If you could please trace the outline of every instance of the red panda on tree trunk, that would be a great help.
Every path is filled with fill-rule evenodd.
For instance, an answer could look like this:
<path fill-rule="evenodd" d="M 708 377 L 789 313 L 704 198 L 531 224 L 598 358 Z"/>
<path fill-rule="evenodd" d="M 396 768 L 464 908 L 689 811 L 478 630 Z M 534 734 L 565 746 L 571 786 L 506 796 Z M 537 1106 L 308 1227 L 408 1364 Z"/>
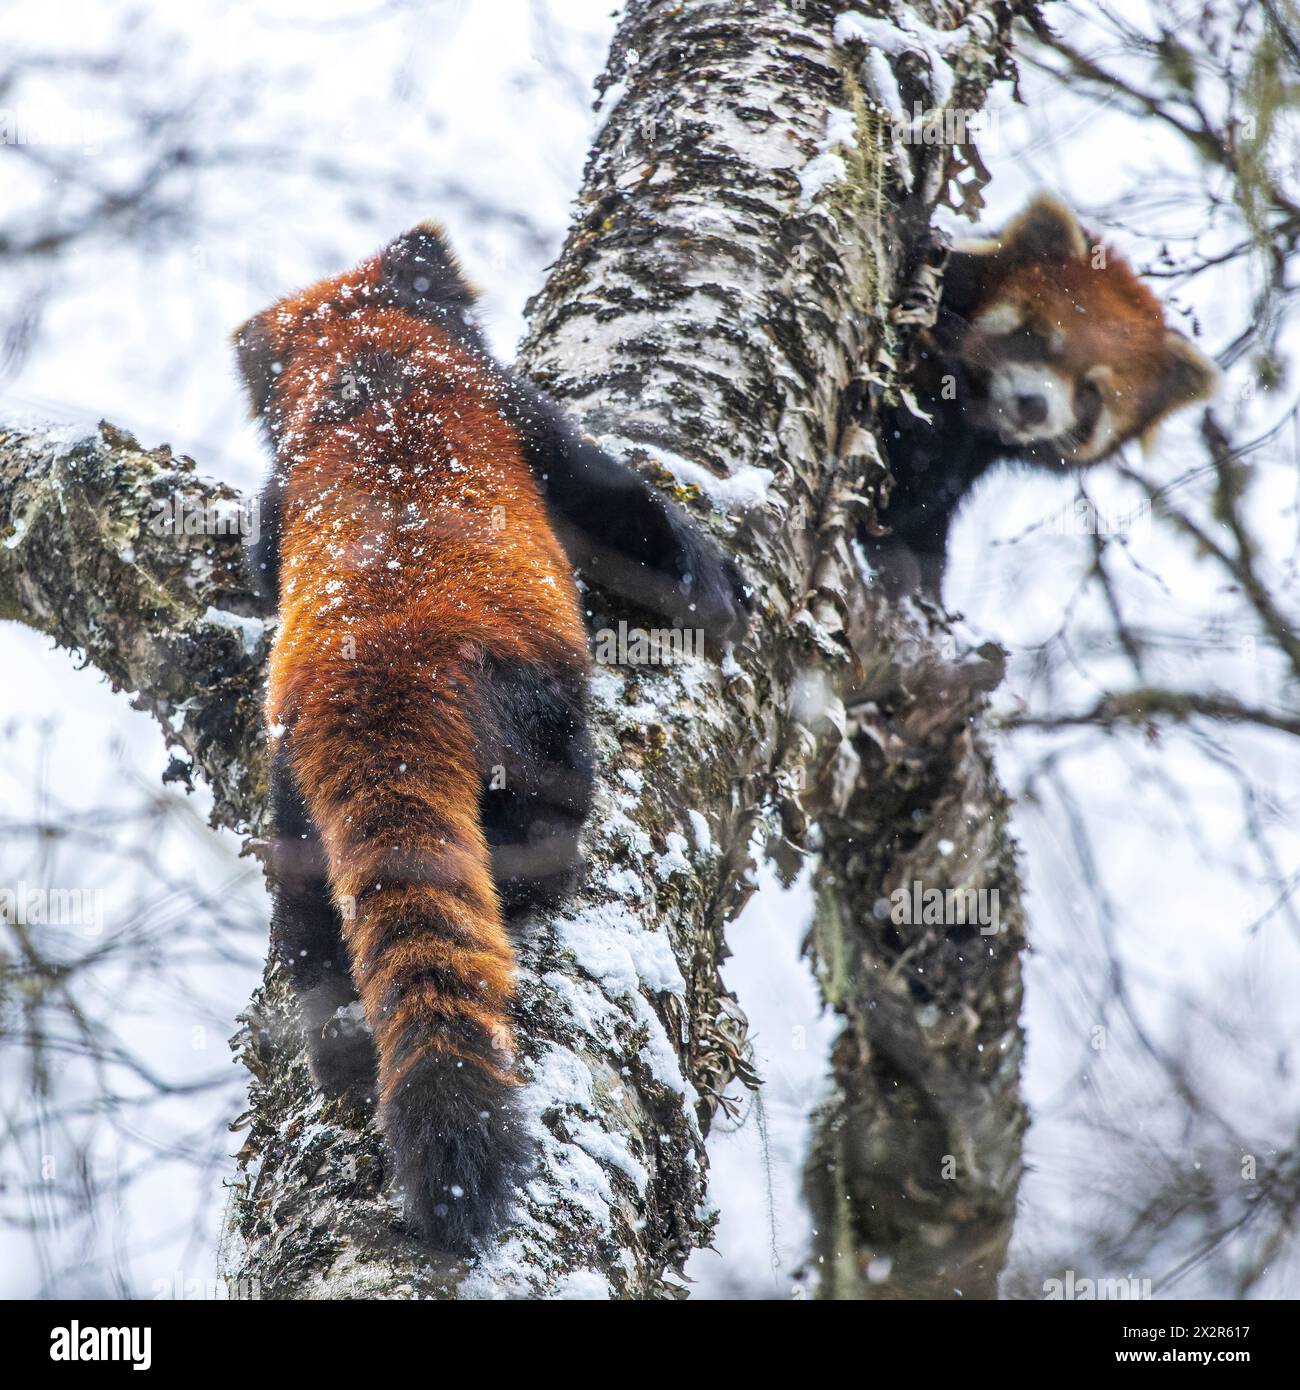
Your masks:
<path fill-rule="evenodd" d="M 1117 252 L 1088 236 L 1071 210 L 1052 196 L 1040 195 L 996 237 L 956 244 L 947 259 L 937 322 L 921 334 L 912 384 L 925 419 L 900 406 L 885 414 L 883 438 L 893 477 L 892 493 L 879 518 L 889 536 L 868 538 L 868 554 L 888 586 L 896 591 L 922 587 L 939 592 L 949 525 L 962 499 L 985 470 L 998 461 L 1021 462 L 1052 470 L 1085 468 L 1110 457 L 1134 438 L 1149 439 L 1165 416 L 1212 394 L 1216 369 L 1185 336 L 1167 326 L 1160 303 Z"/>
<path fill-rule="evenodd" d="M 565 896 L 580 870 L 579 835 L 590 804 L 593 765 L 584 704 L 590 657 L 572 565 L 606 589 L 729 643 L 744 634 L 752 601 L 737 569 L 679 507 L 580 435 L 545 399 L 490 359 L 472 315 L 472 296 L 435 227 L 421 225 L 354 270 L 279 302 L 237 331 L 237 360 L 275 456 L 253 562 L 280 607 L 265 704 L 272 751 L 272 944 L 299 994 L 314 1073 L 327 1093 L 377 1108 L 412 1227 L 435 1249 L 463 1254 L 502 1221 L 531 1153 L 513 1103 L 514 958 L 507 922 Z M 358 996 L 374 1043 L 349 1023 Z"/>

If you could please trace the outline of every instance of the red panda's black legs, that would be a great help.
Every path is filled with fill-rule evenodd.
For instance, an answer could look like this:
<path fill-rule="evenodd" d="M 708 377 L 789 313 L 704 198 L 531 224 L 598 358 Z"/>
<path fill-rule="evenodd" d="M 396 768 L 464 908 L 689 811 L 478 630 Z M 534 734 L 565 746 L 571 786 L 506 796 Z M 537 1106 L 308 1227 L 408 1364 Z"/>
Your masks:
<path fill-rule="evenodd" d="M 481 808 L 484 832 L 492 853 L 492 869 L 505 913 L 513 917 L 559 902 L 571 892 L 581 871 L 580 833 L 590 807 L 595 762 L 585 718 L 585 673 L 577 669 L 562 676 L 542 665 L 485 658 L 479 685 L 484 711 L 479 737 L 484 776 Z"/>
<path fill-rule="evenodd" d="M 270 783 L 273 830 L 270 876 L 273 901 L 271 932 L 272 947 L 288 973 L 300 1007 L 312 1073 L 323 1093 L 359 1109 L 372 1109 L 375 1100 L 376 1064 L 372 1042 L 363 1025 L 338 914 L 329 895 L 324 848 L 297 789 L 284 747 L 279 747 L 271 760 Z"/>
<path fill-rule="evenodd" d="M 572 562 L 593 582 L 651 612 L 661 614 L 686 627 L 701 629 L 714 644 L 736 640 L 745 633 L 755 600 L 739 569 L 695 521 L 634 469 L 603 452 L 541 394 L 514 376 L 507 378 L 506 410 L 520 432 L 529 466 L 543 488 L 560 537 Z"/>

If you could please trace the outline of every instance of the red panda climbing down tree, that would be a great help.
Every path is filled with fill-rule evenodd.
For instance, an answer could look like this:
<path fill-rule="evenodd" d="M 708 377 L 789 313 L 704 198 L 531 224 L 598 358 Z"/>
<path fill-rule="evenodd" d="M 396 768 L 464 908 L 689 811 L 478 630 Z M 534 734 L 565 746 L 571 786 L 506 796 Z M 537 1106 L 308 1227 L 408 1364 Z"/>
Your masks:
<path fill-rule="evenodd" d="M 751 604 L 737 569 L 679 507 L 581 436 L 547 401 L 490 359 L 472 315 L 472 295 L 435 227 L 421 225 L 354 270 L 279 302 L 236 333 L 238 362 L 275 456 L 253 562 L 280 606 L 265 709 L 272 741 L 272 942 L 299 995 L 316 1078 L 326 1092 L 377 1107 L 412 1226 L 436 1249 L 462 1254 L 500 1222 L 530 1155 L 513 1104 L 511 1017 L 514 961 L 506 919 L 562 898 L 578 874 L 578 836 L 589 806 L 593 767 L 584 704 L 589 661 L 572 562 L 605 588 L 726 642 L 742 636 Z M 374 1041 L 346 1025 L 358 994 Z"/>
<path fill-rule="evenodd" d="M 990 465 L 1003 459 L 1061 470 L 1086 467 L 1112 456 L 1130 439 L 1150 437 L 1167 414 L 1212 394 L 1216 371 L 1185 336 L 1167 327 L 1160 303 L 1121 257 L 1086 234 L 1071 210 L 1054 197 L 1039 195 L 999 236 L 956 244 L 947 260 L 937 323 L 922 335 L 912 385 L 926 420 L 901 407 L 887 413 L 883 437 L 894 479 L 893 492 L 879 520 L 891 530 L 888 539 L 868 538 L 868 554 L 888 585 L 896 589 L 939 588 L 949 524 L 962 498 Z"/>

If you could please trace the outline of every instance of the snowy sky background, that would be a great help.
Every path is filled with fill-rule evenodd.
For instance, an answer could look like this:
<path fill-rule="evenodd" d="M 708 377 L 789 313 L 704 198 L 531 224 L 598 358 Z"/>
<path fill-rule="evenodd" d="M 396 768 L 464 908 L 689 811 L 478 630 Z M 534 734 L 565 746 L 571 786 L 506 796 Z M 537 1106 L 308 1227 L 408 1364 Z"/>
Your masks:
<path fill-rule="evenodd" d="M 609 0 L 375 5 L 367 0 L 258 6 L 195 0 L 137 8 L 134 79 L 120 88 L 57 69 L 21 95 L 31 106 L 89 116 L 103 147 L 86 155 L 86 188 L 68 180 L 59 195 L 73 208 L 101 181 L 129 177 L 142 152 L 113 144 L 121 110 L 160 89 L 182 96 L 205 159 L 173 175 L 193 220 L 181 233 L 89 236 L 71 254 L 0 276 L 0 309 L 10 314 L 38 291 L 49 303 L 30 351 L 0 378 L 0 417 L 92 427 L 103 415 L 248 490 L 266 467 L 236 390 L 227 333 L 284 291 L 350 264 L 422 217 L 443 220 L 482 297 L 490 340 L 507 360 L 523 328 L 523 306 L 561 242 L 594 122 L 590 92 L 614 25 Z M 1151 742 L 1084 732 L 1016 736 L 1000 749 L 1028 884 L 1032 950 L 1027 962 L 1028 1094 L 1035 1116 L 1008 1287 L 1032 1291 L 1068 1263 L 1101 1207 L 1121 1200 L 1135 1131 L 1175 1148 L 1216 1141 L 1183 1108 L 1123 1017 L 1098 1006 L 1118 967 L 1145 1032 L 1181 1057 L 1212 1105 L 1252 1138 L 1288 1142 L 1300 1111 L 1292 1049 L 1300 1007 L 1300 928 L 1287 913 L 1266 916 L 1278 893 L 1262 843 L 1286 877 L 1300 861 L 1295 754 L 1280 735 L 1244 734 L 1212 746 L 1194 731 Z M 236 841 L 205 832 L 206 792 L 184 798 L 158 785 L 167 758 L 151 721 L 35 633 L 4 623 L 0 628 L 0 825 L 81 817 L 86 830 L 56 863 L 26 837 L 0 837 L 0 883 L 47 881 L 102 889 L 108 935 L 136 928 L 126 911 L 148 892 L 147 928 L 157 934 L 157 972 L 103 972 L 97 994 L 133 1042 L 175 1084 L 228 1073 L 225 1087 L 143 1108 L 128 1139 L 106 1127 L 94 1150 L 105 1171 L 143 1174 L 90 1228 L 33 1204 L 34 1234 L 0 1230 L 0 1296 L 136 1293 L 213 1274 L 215 1236 L 237 1139 L 222 1127 L 242 1106 L 242 1078 L 224 1044 L 259 974 L 266 910 L 257 873 L 235 858 Z M 784 894 L 769 881 L 729 934 L 734 956 L 723 972 L 749 1014 L 766 1091 L 739 1127 L 721 1117 L 710 1143 L 713 1200 L 723 1211 L 716 1252 L 699 1252 L 688 1267 L 698 1296 L 791 1295 L 808 1236 L 798 1191 L 809 1100 L 823 1080 L 832 1028 L 798 952 L 811 901 L 805 885 Z M 1072 482 L 1002 474 L 984 484 L 957 526 L 946 596 L 973 642 L 995 637 L 1014 653 L 1001 703 L 1059 709 L 1089 705 L 1104 682 L 1130 683 L 1114 652 L 1088 643 L 1106 624 L 1095 597 L 1075 598 L 1089 543 L 1041 524 L 1076 496 Z M 990 225 L 1013 213 L 1035 187 L 1051 187 L 1088 214 L 1192 171 L 1185 148 L 1153 124 L 1053 92 L 1029 76 L 1019 111 L 999 92 L 997 138 L 985 144 Z M 1170 685 L 1217 683 L 1260 700 L 1278 684 L 1216 578 L 1161 526 L 1136 529 L 1117 579 L 1129 612 L 1171 631 L 1224 633 L 1208 657 L 1169 645 L 1155 674 Z M 95 55 L 117 50 L 123 18 L 114 6 L 22 0 L 0 12 L 0 48 Z M 1283 588 L 1298 542 L 1293 439 L 1259 465 L 1248 511 Z M 1230 233 L 1153 203 L 1107 235 L 1140 265 Z M 1236 272 L 1205 275 L 1179 290 L 1176 322 L 1199 324 L 1211 354 L 1239 330 L 1245 288 Z M 220 962 L 169 944 L 168 926 L 198 898 L 230 919 L 231 938 Z M 11 212 L 47 196 L 47 174 L 2 150 Z M 1172 477 L 1196 448 L 1193 421 L 1177 421 L 1164 434 L 1150 471 Z M 1223 415 L 1232 426 L 1268 420 L 1270 407 L 1228 376 Z M 10 1053 L 0 1072 L 5 1117 L 30 1109 L 21 1061 Z M 140 842 L 165 862 L 170 889 L 142 881 L 125 847 Z M 1099 475 L 1088 488 L 1104 510 L 1123 511 L 1138 499 L 1115 478 Z M 1157 1253 L 1139 1267 L 1075 1268 L 1079 1274 L 1161 1276 L 1182 1251 Z M 1042 677 L 1041 647 L 1063 628 L 1081 655 Z M 1284 1251 L 1257 1292 L 1300 1294 L 1300 1277 Z M 1223 1293 L 1210 1261 L 1170 1285 L 1175 1295 Z M 49 1142 L 39 1124 L 24 1145 L 25 1161 L 38 1168 Z M 1088 863 L 1065 813 L 1077 804 L 1093 861 Z M 1095 1023 L 1112 1030 L 1105 1054 L 1087 1046 Z M 66 1085 L 76 1087 L 78 1061 L 68 1052 Z M 1098 1117 L 1116 1140 L 1099 1145 Z"/>

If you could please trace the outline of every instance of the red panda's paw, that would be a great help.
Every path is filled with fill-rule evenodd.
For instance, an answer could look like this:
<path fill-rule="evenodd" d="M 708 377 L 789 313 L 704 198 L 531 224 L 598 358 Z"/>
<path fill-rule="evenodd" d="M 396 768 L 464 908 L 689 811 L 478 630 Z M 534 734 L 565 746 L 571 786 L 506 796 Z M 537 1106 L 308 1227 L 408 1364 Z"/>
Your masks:
<path fill-rule="evenodd" d="M 308 1029 L 308 1059 L 313 1081 L 324 1096 L 359 1115 L 366 1116 L 373 1114 L 377 1102 L 376 1059 L 372 1039 L 364 1023 L 360 1003 L 355 1001 L 349 1007 L 340 1009 L 318 1029 Z"/>
<path fill-rule="evenodd" d="M 755 589 L 732 559 L 726 555 L 713 539 L 695 525 L 684 512 L 672 515 L 674 539 L 677 612 L 673 613 L 687 625 L 702 629 L 707 640 L 720 644 L 741 640 L 747 631 L 755 604 Z"/>

